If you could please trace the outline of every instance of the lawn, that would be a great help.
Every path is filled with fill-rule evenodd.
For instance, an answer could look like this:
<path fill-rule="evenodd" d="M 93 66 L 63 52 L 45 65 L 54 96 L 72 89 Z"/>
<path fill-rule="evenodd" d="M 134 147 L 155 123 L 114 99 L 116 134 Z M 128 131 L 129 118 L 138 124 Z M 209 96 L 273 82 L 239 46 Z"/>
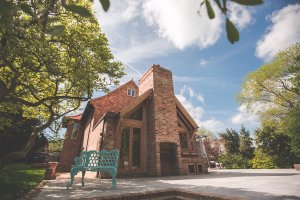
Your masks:
<path fill-rule="evenodd" d="M 24 194 L 32 189 L 43 179 L 45 171 L 45 169 L 36 168 L 32 168 L 28 165 L 24 164 L 12 164 L 14 165 L 10 165 L 6 166 L 3 170 L 0 170 L 0 199 L 8 200 L 15 199 L 20 199 Z"/>

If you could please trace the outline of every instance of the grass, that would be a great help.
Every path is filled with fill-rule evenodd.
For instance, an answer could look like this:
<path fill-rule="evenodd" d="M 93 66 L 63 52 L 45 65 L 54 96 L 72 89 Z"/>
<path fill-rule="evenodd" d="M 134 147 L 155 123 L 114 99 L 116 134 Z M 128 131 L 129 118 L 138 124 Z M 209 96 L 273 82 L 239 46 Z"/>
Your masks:
<path fill-rule="evenodd" d="M 3 170 L 0 170 L 0 199 L 8 200 L 12 200 L 19 199 L 26 193 L 36 187 L 39 182 L 43 179 L 45 171 L 45 169 L 36 168 L 32 168 L 28 165 L 24 164 L 12 164 L 14 165 L 10 165 L 6 166 Z"/>

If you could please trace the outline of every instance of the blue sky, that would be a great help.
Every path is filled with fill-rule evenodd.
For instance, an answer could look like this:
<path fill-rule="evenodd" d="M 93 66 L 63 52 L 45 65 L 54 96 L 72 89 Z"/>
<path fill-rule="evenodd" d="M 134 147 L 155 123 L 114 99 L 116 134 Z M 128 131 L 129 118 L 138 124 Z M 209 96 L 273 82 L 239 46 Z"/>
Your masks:
<path fill-rule="evenodd" d="M 97 18 L 103 31 L 109 40 L 111 50 L 117 59 L 125 64 L 127 76 L 122 79 L 121 84 L 133 78 L 137 84 L 141 75 L 153 64 L 158 64 L 171 70 L 173 75 L 175 94 L 199 125 L 216 133 L 229 128 L 239 129 L 242 124 L 252 131 L 258 126 L 257 118 L 255 114 L 247 112 L 244 106 L 238 104 L 234 98 L 239 91 L 242 81 L 246 74 L 256 69 L 266 62 L 270 61 L 278 51 L 284 49 L 290 45 L 300 41 L 300 23 L 296 23 L 300 18 L 300 1 L 270 0 L 259 6 L 253 7 L 243 7 L 231 2 L 229 6 L 230 12 L 229 17 L 236 25 L 240 32 L 240 41 L 233 45 L 227 41 L 223 16 L 217 11 L 215 19 L 211 21 L 207 18 L 206 9 L 199 7 L 201 0 L 146 0 L 142 1 L 134 0 L 126 0 L 122 1 L 111 1 L 111 6 L 107 14 L 103 11 L 98 1 L 94 1 Z M 95 97 L 100 95 L 102 93 L 96 93 Z M 200 9 L 200 15 L 196 14 Z"/>

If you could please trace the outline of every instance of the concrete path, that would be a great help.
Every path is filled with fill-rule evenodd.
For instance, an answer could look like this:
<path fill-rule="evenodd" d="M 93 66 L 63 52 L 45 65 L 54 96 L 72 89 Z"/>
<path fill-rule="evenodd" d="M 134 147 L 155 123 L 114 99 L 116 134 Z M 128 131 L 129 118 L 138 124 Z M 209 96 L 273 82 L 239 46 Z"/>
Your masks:
<path fill-rule="evenodd" d="M 62 176 L 57 180 L 53 180 L 45 181 L 43 186 L 38 189 L 39 193 L 34 195 L 34 199 L 40 200 L 55 199 L 59 199 L 63 200 L 68 199 L 79 199 L 99 197 L 113 195 L 118 195 L 130 193 L 136 193 L 148 191 L 179 188 L 196 192 L 202 192 L 214 194 L 220 196 L 235 197 L 247 199 L 274 200 L 300 200 L 300 171 L 296 171 L 295 169 L 276 169 L 272 170 L 213 170 L 210 174 L 202 175 L 174 176 L 169 177 L 118 179 L 116 189 L 111 189 L 111 180 L 95 179 L 86 179 L 84 188 L 81 187 L 80 180 L 80 176 L 76 178 L 72 188 L 67 191 L 65 186 L 70 179 L 63 178 L 67 176 Z"/>

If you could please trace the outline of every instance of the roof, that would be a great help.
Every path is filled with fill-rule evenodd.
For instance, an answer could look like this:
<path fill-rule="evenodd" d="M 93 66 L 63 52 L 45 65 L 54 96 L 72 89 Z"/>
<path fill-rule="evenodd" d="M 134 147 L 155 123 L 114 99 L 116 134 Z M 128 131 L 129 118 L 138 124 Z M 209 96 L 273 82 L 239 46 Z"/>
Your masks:
<path fill-rule="evenodd" d="M 89 102 L 94 108 L 94 125 L 96 125 L 101 118 L 108 112 L 113 112 L 117 113 L 119 112 L 126 107 L 131 103 L 137 99 L 138 99 L 138 87 L 133 80 L 131 80 L 117 88 L 111 92 L 106 95 L 90 100 Z M 127 88 L 131 88 L 136 90 L 136 94 L 134 97 L 130 96 L 127 95 Z"/>
<path fill-rule="evenodd" d="M 125 116 L 127 114 L 139 105 L 150 96 L 153 94 L 153 89 L 149 89 L 140 96 L 133 102 L 122 110 L 120 112 L 120 116 Z"/>

